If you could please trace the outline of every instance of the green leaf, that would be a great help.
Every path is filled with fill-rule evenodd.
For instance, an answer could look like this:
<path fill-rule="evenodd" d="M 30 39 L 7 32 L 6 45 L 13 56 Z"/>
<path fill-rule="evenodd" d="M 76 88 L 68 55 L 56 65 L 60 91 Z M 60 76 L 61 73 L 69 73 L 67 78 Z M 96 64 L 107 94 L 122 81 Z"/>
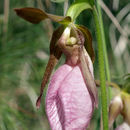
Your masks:
<path fill-rule="evenodd" d="M 95 57 L 94 50 L 92 44 L 92 36 L 90 32 L 85 26 L 81 25 L 76 25 L 77 28 L 81 30 L 80 31 L 84 34 L 85 40 L 84 44 L 85 48 L 86 49 L 88 53 L 91 58 L 92 62 L 94 62 Z"/>
<path fill-rule="evenodd" d="M 37 24 L 43 20 L 47 19 L 48 18 L 56 22 L 58 22 L 62 24 L 66 24 L 70 22 L 71 22 L 71 18 L 69 16 L 67 17 L 60 16 L 49 14 L 42 10 L 35 8 L 29 8 L 31 7 L 27 8 L 29 7 L 25 8 L 13 9 L 16 11 L 17 15 L 30 22 L 34 24 Z"/>
<path fill-rule="evenodd" d="M 92 9 L 92 7 L 89 2 L 75 2 L 75 3 L 71 5 L 67 12 L 67 16 L 69 16 L 73 19 L 71 20 L 74 21 L 82 11 L 88 9 Z"/>
<path fill-rule="evenodd" d="M 92 7 L 94 4 L 94 0 L 76 0 L 76 2 L 84 2 L 89 3 Z"/>
<path fill-rule="evenodd" d="M 59 3 L 66 1 L 64 0 L 51 0 L 52 2 Z"/>

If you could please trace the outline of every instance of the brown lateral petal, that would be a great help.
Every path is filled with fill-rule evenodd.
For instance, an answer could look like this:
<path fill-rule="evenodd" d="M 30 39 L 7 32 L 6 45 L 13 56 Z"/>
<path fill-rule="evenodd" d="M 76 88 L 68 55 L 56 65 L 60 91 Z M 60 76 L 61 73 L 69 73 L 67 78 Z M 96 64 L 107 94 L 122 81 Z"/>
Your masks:
<path fill-rule="evenodd" d="M 50 54 L 53 54 L 58 60 L 61 56 L 62 52 L 57 44 L 57 43 L 61 36 L 64 30 L 64 26 L 61 26 L 57 28 L 53 33 L 50 43 Z"/>
<path fill-rule="evenodd" d="M 94 50 L 92 44 L 92 37 L 90 32 L 85 26 L 81 25 L 76 25 L 77 28 L 81 30 L 80 31 L 84 34 L 85 40 L 84 44 L 85 48 L 86 49 L 88 53 L 91 58 L 92 62 L 94 62 L 95 57 Z"/>
<path fill-rule="evenodd" d="M 45 87 L 45 86 L 50 78 L 52 72 L 57 63 L 61 56 L 62 52 L 58 46 L 57 47 L 57 43 L 63 32 L 64 28 L 65 27 L 61 26 L 60 27 L 56 29 L 53 33 L 50 44 L 50 57 L 48 63 L 46 67 L 46 70 L 45 70 L 41 85 L 40 94 L 40 95 L 37 100 L 36 105 L 37 108 L 39 108 L 41 103 L 41 99 L 43 92 L 43 91 Z"/>
<path fill-rule="evenodd" d="M 81 70 L 83 74 L 86 85 L 91 96 L 91 98 L 93 101 L 96 107 L 98 107 L 98 94 L 96 86 L 94 79 L 93 72 L 93 66 L 90 58 L 87 52 L 84 47 L 83 48 L 80 52 L 81 69 Z"/>
<path fill-rule="evenodd" d="M 41 102 L 41 98 L 43 94 L 43 89 L 44 91 L 45 86 L 47 83 L 50 77 L 53 70 L 53 69 L 57 63 L 58 61 L 57 57 L 56 59 L 54 55 L 50 55 L 50 57 L 47 65 L 44 73 L 43 79 L 41 84 L 40 95 L 37 100 L 36 105 L 37 108 L 39 109 Z"/>
<path fill-rule="evenodd" d="M 42 10 L 37 8 L 25 7 L 27 8 L 19 8 L 13 9 L 16 11 L 17 15 L 30 22 L 34 24 L 37 24 L 43 20 L 48 18 L 56 22 L 62 23 L 66 23 L 71 21 L 71 19 L 68 15 L 67 17 L 60 16 L 49 14 Z"/>

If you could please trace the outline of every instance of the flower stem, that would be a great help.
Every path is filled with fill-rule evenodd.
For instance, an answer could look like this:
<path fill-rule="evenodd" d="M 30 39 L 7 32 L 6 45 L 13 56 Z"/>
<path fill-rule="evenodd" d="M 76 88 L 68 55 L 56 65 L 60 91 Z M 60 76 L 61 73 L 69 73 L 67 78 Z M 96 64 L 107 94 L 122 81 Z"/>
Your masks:
<path fill-rule="evenodd" d="M 104 54 L 103 49 L 103 41 L 102 39 L 103 35 L 102 37 L 100 22 L 98 13 L 95 6 L 93 8 L 93 14 L 95 23 L 96 31 L 96 35 L 98 43 L 98 54 L 99 70 L 100 75 L 101 89 L 101 98 L 102 110 L 103 126 L 103 130 L 108 130 L 108 118 L 107 103 L 107 97 L 106 86 L 105 81 L 106 83 L 105 79 L 106 81 L 105 74 L 105 68 L 104 61 L 104 57 L 103 52 Z"/>
<path fill-rule="evenodd" d="M 102 36 L 103 44 L 104 57 L 105 59 L 104 58 L 106 70 L 106 77 L 108 81 L 111 81 L 109 68 L 108 57 L 107 53 L 106 44 L 105 36 L 103 22 L 102 17 L 101 8 L 97 0 L 97 9 L 98 11 L 100 24 Z"/>
<path fill-rule="evenodd" d="M 106 79 L 110 82 L 111 81 L 109 67 L 108 57 L 107 53 L 106 42 L 104 30 L 103 22 L 101 8 L 99 4 L 99 2 L 101 1 L 97 0 L 97 8 L 99 16 L 99 20 L 101 31 L 103 43 L 103 49 L 104 57 L 105 65 Z M 109 101 L 107 102 L 110 102 L 111 98 L 111 88 L 109 87 L 107 87 L 108 97 Z"/>

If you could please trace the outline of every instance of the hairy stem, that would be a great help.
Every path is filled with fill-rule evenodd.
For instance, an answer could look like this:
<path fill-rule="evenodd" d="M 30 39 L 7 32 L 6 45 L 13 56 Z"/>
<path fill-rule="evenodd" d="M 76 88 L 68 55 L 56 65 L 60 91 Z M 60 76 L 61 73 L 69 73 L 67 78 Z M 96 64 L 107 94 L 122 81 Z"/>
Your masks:
<path fill-rule="evenodd" d="M 106 79 L 109 81 L 111 81 L 110 74 L 109 65 L 107 52 L 106 43 L 105 35 L 104 30 L 103 22 L 101 8 L 99 4 L 99 0 L 97 2 L 97 8 L 99 16 L 100 27 L 101 29 L 103 44 L 103 49 L 104 57 L 105 65 Z M 109 99 L 110 102 L 111 96 L 111 88 L 108 87 L 107 89 L 108 91 L 107 90 Z"/>
<path fill-rule="evenodd" d="M 101 31 L 100 23 L 98 13 L 95 6 L 93 8 L 93 14 L 95 23 L 96 31 L 96 35 L 98 43 L 98 55 L 99 69 L 100 77 L 101 93 L 101 98 L 102 110 L 103 126 L 103 130 L 108 130 L 108 118 L 107 103 L 107 98 L 106 85 L 105 70 L 104 60 L 103 49 L 103 43 L 102 36 L 103 38 Z"/>
<path fill-rule="evenodd" d="M 106 77 L 108 81 L 111 81 L 109 67 L 108 57 L 107 53 L 106 42 L 104 30 L 104 27 L 102 17 L 101 8 L 97 0 L 97 9 L 98 11 L 100 24 L 102 36 L 103 44 L 104 57 L 105 59 L 104 58 L 105 63 L 106 73 Z"/>

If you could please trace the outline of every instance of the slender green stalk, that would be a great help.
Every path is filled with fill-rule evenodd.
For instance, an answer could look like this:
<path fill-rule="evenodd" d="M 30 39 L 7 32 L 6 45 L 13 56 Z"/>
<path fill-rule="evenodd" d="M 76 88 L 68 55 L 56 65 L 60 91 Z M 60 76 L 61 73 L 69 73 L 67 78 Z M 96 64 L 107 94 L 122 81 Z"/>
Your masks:
<path fill-rule="evenodd" d="M 99 4 L 99 0 L 95 1 L 97 2 L 97 8 L 99 16 L 99 21 L 101 30 L 103 43 L 103 47 L 104 57 L 105 65 L 106 79 L 110 82 L 111 81 L 109 67 L 108 57 L 107 53 L 106 42 L 104 30 L 103 22 L 101 8 Z M 110 102 L 111 98 L 111 88 L 109 87 L 107 87 L 108 96 L 109 98 L 108 97 L 109 101 L 107 102 Z"/>
<path fill-rule="evenodd" d="M 106 83 L 105 79 L 106 81 L 105 74 L 105 67 L 104 62 L 103 47 L 103 43 L 101 29 L 99 18 L 98 13 L 95 6 L 93 8 L 93 12 L 95 24 L 96 30 L 96 35 L 98 43 L 98 58 L 99 66 L 100 80 L 101 84 L 100 82 L 101 90 L 101 96 L 102 112 L 103 124 L 103 128 L 104 130 L 108 130 L 108 118 L 107 103 L 107 97 L 106 86 L 105 81 Z"/>
<path fill-rule="evenodd" d="M 104 57 L 105 65 L 106 73 L 106 77 L 108 81 L 111 81 L 110 75 L 109 66 L 108 58 L 106 46 L 106 41 L 105 37 L 104 28 L 102 17 L 101 6 L 100 8 L 99 1 L 97 1 L 97 9 L 98 11 L 100 24 L 102 36 L 103 44 Z"/>

